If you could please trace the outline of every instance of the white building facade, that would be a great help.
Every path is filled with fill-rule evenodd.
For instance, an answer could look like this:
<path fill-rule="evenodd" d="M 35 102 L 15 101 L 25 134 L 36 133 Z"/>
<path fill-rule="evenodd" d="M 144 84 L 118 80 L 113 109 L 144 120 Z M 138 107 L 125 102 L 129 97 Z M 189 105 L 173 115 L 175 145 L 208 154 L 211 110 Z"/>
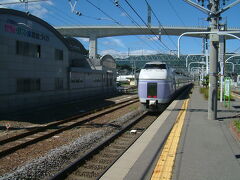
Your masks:
<path fill-rule="evenodd" d="M 115 88 L 114 81 L 115 72 L 111 71 L 112 79 L 111 77 L 112 86 L 105 86 L 105 77 L 109 72 L 106 70 L 98 70 L 89 64 L 89 60 L 84 56 L 81 49 L 69 44 L 63 36 L 57 32 L 54 28 L 44 21 L 34 16 L 19 11 L 7 9 L 0 9 L 0 103 L 0 112 L 13 111 L 32 107 L 36 107 L 68 101 L 78 98 L 100 94 L 114 92 Z"/>

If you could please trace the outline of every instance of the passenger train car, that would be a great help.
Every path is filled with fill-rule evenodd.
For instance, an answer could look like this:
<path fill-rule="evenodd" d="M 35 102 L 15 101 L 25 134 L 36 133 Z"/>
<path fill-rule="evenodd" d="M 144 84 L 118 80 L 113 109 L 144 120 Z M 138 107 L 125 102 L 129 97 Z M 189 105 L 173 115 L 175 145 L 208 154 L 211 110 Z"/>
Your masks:
<path fill-rule="evenodd" d="M 140 101 L 144 106 L 145 107 L 150 110 L 158 110 L 161 108 L 161 104 L 169 103 L 175 94 L 178 89 L 179 89 L 190 82 L 190 78 L 180 73 L 178 73 L 173 69 L 169 67 L 166 63 L 158 62 L 148 62 L 150 63 L 146 63 L 143 69 L 141 69 L 139 76 L 138 89 L 138 93 Z"/>

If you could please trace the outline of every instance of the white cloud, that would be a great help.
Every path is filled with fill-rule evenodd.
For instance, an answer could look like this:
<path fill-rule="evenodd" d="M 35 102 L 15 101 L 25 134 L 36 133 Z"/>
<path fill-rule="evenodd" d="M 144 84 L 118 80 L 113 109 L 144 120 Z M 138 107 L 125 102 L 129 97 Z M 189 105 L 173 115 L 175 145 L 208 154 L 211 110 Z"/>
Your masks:
<path fill-rule="evenodd" d="M 108 49 L 106 50 L 102 50 L 100 53 L 101 56 L 103 56 L 107 54 L 109 54 L 115 58 L 127 58 L 128 56 L 128 52 L 124 52 L 118 51 L 112 49 Z"/>
<path fill-rule="evenodd" d="M 152 37 L 148 38 L 149 40 L 154 41 L 158 41 L 159 39 L 159 37 L 157 36 Z"/>
<path fill-rule="evenodd" d="M 53 0 L 49 0 L 45 2 L 50 5 L 54 5 L 55 4 L 51 1 Z"/>
<path fill-rule="evenodd" d="M 123 12 L 119 15 L 123 17 L 127 16 L 127 14 Z"/>
<path fill-rule="evenodd" d="M 108 41 L 103 41 L 104 46 L 105 45 L 112 46 L 116 47 L 127 48 L 126 46 L 122 41 L 122 40 L 116 38 L 110 37 L 106 38 L 107 40 Z"/>
<path fill-rule="evenodd" d="M 160 52 L 153 50 L 141 49 L 139 50 L 134 50 L 130 52 L 130 55 L 137 55 L 135 56 L 142 55 L 150 55 L 157 54 Z"/>
<path fill-rule="evenodd" d="M 150 36 L 152 37 L 144 36 L 139 37 L 144 40 L 154 41 L 158 41 L 159 40 L 159 36 L 157 35 L 155 36 Z"/>
<path fill-rule="evenodd" d="M 9 3 L 13 3 L 17 1 L 15 0 L 6 0 L 2 2 L 1 1 L 0 5 L 1 3 L 0 8 L 8 8 L 10 6 L 14 6 L 16 5 L 7 4 Z"/>
<path fill-rule="evenodd" d="M 29 12 L 35 16 L 40 17 L 38 18 L 43 18 L 45 15 L 49 13 L 48 10 L 41 5 L 39 4 L 35 4 L 31 6 L 29 6 Z"/>
<path fill-rule="evenodd" d="M 103 50 L 99 53 L 102 55 L 110 54 L 111 55 L 116 58 L 116 57 L 123 58 L 127 57 L 128 55 L 133 56 L 149 55 L 159 54 L 158 53 L 160 52 L 153 50 L 141 49 L 137 50 L 129 51 L 131 52 L 124 51 L 120 52 L 122 51 L 118 51 L 111 49 L 106 49 L 108 50 Z"/>
<path fill-rule="evenodd" d="M 28 11 L 35 16 L 40 17 L 38 18 L 43 18 L 45 15 L 49 13 L 49 10 L 45 7 L 48 6 L 52 6 L 55 4 L 51 1 L 53 0 L 48 0 L 50 1 L 42 1 L 38 2 L 28 3 Z M 8 4 L 1 6 L 0 4 L 0 7 L 5 8 L 9 8 L 16 9 L 22 11 L 26 11 L 25 7 L 25 3 L 19 3 L 15 4 Z M 8 3 L 15 3 L 20 1 L 12 0 L 4 0 L 5 1 L 1 3 L 3 4 Z"/>
<path fill-rule="evenodd" d="M 103 54 L 120 54 L 120 52 L 112 49 L 108 49 L 107 50 L 103 50 L 102 49 L 101 54 L 105 55 Z"/>
<path fill-rule="evenodd" d="M 89 38 L 77 38 L 79 41 L 84 42 L 89 42 Z"/>

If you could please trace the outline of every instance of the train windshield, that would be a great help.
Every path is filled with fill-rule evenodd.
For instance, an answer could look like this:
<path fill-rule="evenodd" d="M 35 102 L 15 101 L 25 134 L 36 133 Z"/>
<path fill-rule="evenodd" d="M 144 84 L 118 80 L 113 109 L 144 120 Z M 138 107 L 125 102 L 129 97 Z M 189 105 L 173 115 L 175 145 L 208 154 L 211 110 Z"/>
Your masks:
<path fill-rule="evenodd" d="M 144 68 L 145 69 L 166 69 L 166 64 L 146 64 Z"/>

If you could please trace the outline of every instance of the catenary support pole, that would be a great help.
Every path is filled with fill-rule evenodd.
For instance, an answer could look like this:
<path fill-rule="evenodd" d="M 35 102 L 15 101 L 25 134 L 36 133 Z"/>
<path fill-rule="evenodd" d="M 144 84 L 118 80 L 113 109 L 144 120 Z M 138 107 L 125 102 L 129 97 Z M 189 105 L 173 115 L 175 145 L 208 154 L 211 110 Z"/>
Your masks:
<path fill-rule="evenodd" d="M 221 75 L 220 80 L 220 102 L 223 102 L 223 87 L 224 75 L 225 59 L 225 38 L 224 36 L 220 36 L 219 39 L 219 55 L 220 71 L 220 77 Z"/>
<path fill-rule="evenodd" d="M 213 120 L 217 119 L 217 96 L 218 92 L 217 79 L 218 72 L 217 71 L 218 51 L 219 40 L 219 36 L 215 34 L 211 34 L 210 37 L 210 63 L 209 82 L 209 89 L 208 108 L 208 118 L 209 120 Z M 218 31 L 219 15 L 214 15 L 218 10 L 219 8 L 219 0 L 210 0 L 211 8 L 211 12 L 213 12 L 213 14 L 211 17 L 210 15 L 211 21 L 211 32 Z"/>
<path fill-rule="evenodd" d="M 206 75 L 210 74 L 209 73 L 209 57 L 208 44 L 208 40 L 206 36 L 205 38 L 205 50 L 206 64 Z"/>
<path fill-rule="evenodd" d="M 209 88 L 208 109 L 208 119 L 211 120 L 217 119 L 217 94 L 218 90 L 217 81 L 217 77 L 218 73 L 217 68 L 218 53 L 219 39 L 219 35 L 228 35 L 236 38 L 238 39 L 240 38 L 236 36 L 228 31 L 219 31 L 219 25 L 220 15 L 224 12 L 236 5 L 240 3 L 240 0 L 236 0 L 236 1 L 224 7 L 222 7 L 219 11 L 219 6 L 220 0 L 208 0 L 208 4 L 206 9 L 204 5 L 205 0 L 198 1 L 196 2 L 189 0 L 183 0 L 186 2 L 196 8 L 197 8 L 208 15 L 208 19 L 210 20 L 210 54 L 209 59 L 210 63 L 209 78 Z M 180 50 L 179 41 L 181 37 L 182 36 L 186 34 L 187 33 L 183 33 L 178 39 L 178 57 L 180 54 Z M 202 6 L 198 4 L 198 3 L 202 2 Z"/>

